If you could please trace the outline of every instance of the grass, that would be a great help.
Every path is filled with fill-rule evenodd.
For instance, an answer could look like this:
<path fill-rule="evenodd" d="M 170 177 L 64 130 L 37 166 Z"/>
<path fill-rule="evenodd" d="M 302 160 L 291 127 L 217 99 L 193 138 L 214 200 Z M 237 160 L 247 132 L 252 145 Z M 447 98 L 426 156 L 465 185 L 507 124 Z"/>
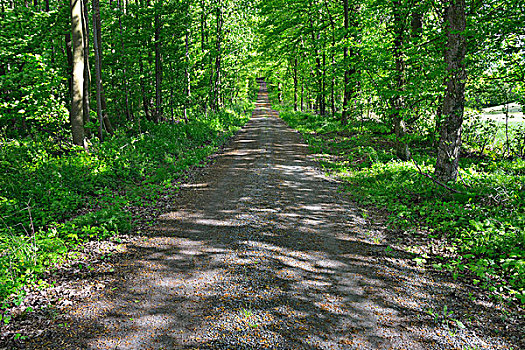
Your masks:
<path fill-rule="evenodd" d="M 0 140 L 0 260 L 0 301 L 6 302 L 18 294 L 22 288 L 45 282 L 39 280 L 43 273 L 56 263 L 66 259 L 67 254 L 85 241 L 102 240 L 114 235 L 131 231 L 134 220 L 125 208 L 132 206 L 148 206 L 156 201 L 163 189 L 176 186 L 182 175 L 192 166 L 202 166 L 211 154 L 248 120 L 248 112 L 236 108 L 205 117 L 193 118 L 189 123 L 163 124 L 144 123 L 141 128 L 146 132 L 138 134 L 132 130 L 121 131 L 103 143 L 93 142 L 88 153 L 68 146 L 62 147 L 49 139 Z"/>
<path fill-rule="evenodd" d="M 284 111 L 280 115 L 289 125 L 302 133 L 325 170 L 343 179 L 345 191 L 362 204 L 382 209 L 388 213 L 389 228 L 399 230 L 415 230 L 425 232 L 428 238 L 444 237 L 448 245 L 441 255 L 434 256 L 428 263 L 449 271 L 456 277 L 462 274 L 470 276 L 472 283 L 490 290 L 495 297 L 525 302 L 525 161 L 520 158 L 503 158 L 487 148 L 483 157 L 463 158 L 460 163 L 460 180 L 452 186 L 461 193 L 454 193 L 436 185 L 429 179 L 420 174 L 414 162 L 401 162 L 393 154 L 394 139 L 387 126 L 376 121 L 367 121 L 342 127 L 338 121 L 304 113 Z M 435 152 L 428 138 L 413 136 L 410 144 L 414 159 L 424 172 L 432 174 L 435 161 Z"/>
<path fill-rule="evenodd" d="M 468 150 L 482 154 L 487 153 L 497 158 L 500 154 L 512 155 L 524 158 L 525 154 L 525 126 L 523 122 L 523 113 L 520 112 L 521 108 L 516 104 L 511 104 L 509 110 L 509 118 L 507 124 L 505 115 L 502 110 L 503 106 L 499 106 L 485 109 L 481 112 L 470 109 L 466 109 L 466 119 L 464 125 L 464 136 L 463 141 Z M 507 140 L 506 123 L 508 126 L 508 145 Z"/>

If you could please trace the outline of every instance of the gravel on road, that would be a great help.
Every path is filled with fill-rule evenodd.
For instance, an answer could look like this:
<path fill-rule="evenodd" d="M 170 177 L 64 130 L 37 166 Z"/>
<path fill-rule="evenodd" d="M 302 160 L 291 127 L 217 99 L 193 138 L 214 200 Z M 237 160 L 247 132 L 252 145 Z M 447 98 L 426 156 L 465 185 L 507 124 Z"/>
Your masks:
<path fill-rule="evenodd" d="M 171 210 L 161 215 L 156 226 L 129 246 L 133 258 L 120 261 L 115 268 L 118 278 L 88 299 L 70 307 L 66 323 L 29 344 L 34 349 L 417 349 L 519 349 L 518 340 L 505 333 L 498 323 L 488 324 L 494 304 L 466 300 L 468 288 L 444 275 L 431 273 L 414 263 L 410 254 L 370 238 L 381 234 L 381 226 L 372 225 L 359 214 L 358 203 L 352 203 L 338 189 L 338 183 L 320 172 L 301 136 L 280 120 L 269 104 L 265 84 L 261 83 L 257 107 L 250 122 L 239 132 L 214 163 L 182 188 L 171 200 Z"/>

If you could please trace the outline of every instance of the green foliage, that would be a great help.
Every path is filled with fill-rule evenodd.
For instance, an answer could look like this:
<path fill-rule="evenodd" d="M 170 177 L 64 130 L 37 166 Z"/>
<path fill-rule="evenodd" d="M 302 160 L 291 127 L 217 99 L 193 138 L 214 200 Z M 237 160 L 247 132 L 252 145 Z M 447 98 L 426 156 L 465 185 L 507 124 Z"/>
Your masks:
<path fill-rule="evenodd" d="M 36 281 L 45 269 L 62 259 L 66 252 L 87 241 L 104 239 L 130 230 L 134 223 L 124 209 L 130 206 L 148 206 L 155 202 L 163 189 L 175 185 L 189 168 L 200 165 L 245 122 L 254 105 L 246 99 L 255 99 L 258 88 L 254 75 L 256 39 L 254 29 L 258 20 L 257 11 L 250 2 L 235 0 L 216 2 L 190 0 L 127 4 L 125 9 L 122 2 L 100 1 L 101 35 L 102 80 L 106 103 L 105 112 L 116 130 L 102 142 L 95 138 L 98 127 L 96 115 L 93 21 L 93 4 L 86 2 L 88 53 L 91 83 L 88 88 L 90 115 L 84 119 L 89 152 L 71 145 L 69 115 L 71 72 L 67 42 L 71 29 L 68 3 L 52 0 L 47 2 L 23 3 L 11 2 L 1 5 L 0 13 L 0 191 L 0 300 Z"/>
<path fill-rule="evenodd" d="M 0 214 L 0 301 L 22 287 L 36 282 L 43 271 L 62 259 L 64 254 L 86 241 L 99 240 L 130 231 L 133 225 L 131 215 L 124 210 L 128 206 L 146 206 L 155 201 L 162 189 L 176 184 L 185 171 L 191 167 L 200 164 L 246 122 L 250 109 L 247 105 L 192 120 L 188 123 L 162 124 L 144 122 L 142 128 L 147 131 L 139 135 L 128 135 L 121 130 L 112 138 L 103 143 L 94 142 L 89 153 L 72 148 L 60 149 L 40 140 L 24 139 L 20 141 L 2 139 L 0 150 Z"/>
<path fill-rule="evenodd" d="M 451 326 L 456 327 L 460 329 L 464 329 L 466 328 L 464 324 L 453 316 L 454 312 L 448 309 L 447 305 L 444 305 L 443 309 L 440 313 L 431 308 L 427 310 L 428 315 L 433 316 L 434 322 L 443 324 L 446 328 L 450 328 Z"/>
<path fill-rule="evenodd" d="M 454 193 L 436 185 L 428 178 L 421 175 L 413 162 L 400 162 L 392 153 L 393 143 L 388 141 L 388 137 L 378 137 L 373 134 L 382 125 L 372 121 L 343 127 L 322 117 L 302 113 L 282 112 L 281 116 L 288 124 L 302 132 L 314 152 L 320 155 L 321 163 L 326 170 L 338 175 L 345 181 L 344 189 L 362 204 L 381 208 L 389 213 L 389 224 L 392 229 L 407 230 L 416 228 L 425 232 L 430 236 L 441 236 L 446 238 L 449 245 L 448 251 L 455 254 L 433 257 L 440 260 L 440 268 L 444 267 L 457 274 L 468 270 L 475 284 L 481 285 L 497 295 L 516 298 L 525 302 L 525 199 L 523 195 L 525 179 L 525 162 L 519 158 L 514 160 L 488 159 L 481 161 L 466 158 L 461 161 L 461 182 L 451 186 L 460 193 Z M 413 157 L 424 172 L 432 174 L 434 160 L 423 138 L 412 140 Z"/>
<path fill-rule="evenodd" d="M 471 112 L 467 113 L 467 121 L 464 128 L 462 140 L 465 146 L 475 150 L 482 155 L 487 148 L 487 146 L 492 146 L 498 133 L 498 123 L 492 119 L 482 120 L 480 113 Z"/>
<path fill-rule="evenodd" d="M 2 30 L 0 34 L 0 134 L 8 137 L 45 135 L 60 139 L 68 133 L 64 127 L 67 122 L 68 111 L 64 103 L 65 98 L 64 89 L 67 85 L 67 78 L 63 76 L 64 71 L 56 63 L 56 58 L 50 50 L 57 35 L 56 21 L 60 20 L 62 11 L 36 12 L 24 6 L 16 7 L 2 12 Z"/>
<path fill-rule="evenodd" d="M 62 224 L 55 225 L 51 230 L 56 232 L 57 236 L 67 241 L 80 242 L 105 239 L 118 234 L 126 233 L 131 230 L 131 215 L 119 209 L 111 208 L 107 208 L 79 216 Z"/>

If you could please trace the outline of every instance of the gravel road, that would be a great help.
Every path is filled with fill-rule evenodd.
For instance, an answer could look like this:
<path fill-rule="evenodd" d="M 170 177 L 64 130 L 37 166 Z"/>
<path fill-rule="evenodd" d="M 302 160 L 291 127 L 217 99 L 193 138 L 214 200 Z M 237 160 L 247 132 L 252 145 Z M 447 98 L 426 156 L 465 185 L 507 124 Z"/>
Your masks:
<path fill-rule="evenodd" d="M 36 349 L 409 349 L 517 349 L 515 340 L 485 323 L 483 316 L 494 305 L 463 299 L 467 287 L 417 266 L 409 254 L 370 239 L 382 234 L 359 214 L 360 210 L 339 192 L 337 182 L 318 171 L 306 144 L 298 133 L 290 129 L 270 107 L 264 82 L 251 120 L 237 135 L 216 161 L 191 183 L 183 185 L 170 204 L 172 209 L 161 216 L 157 226 L 130 248 L 135 257 L 121 262 L 116 266 L 117 280 L 89 299 L 71 308 L 68 323 L 32 345 Z"/>

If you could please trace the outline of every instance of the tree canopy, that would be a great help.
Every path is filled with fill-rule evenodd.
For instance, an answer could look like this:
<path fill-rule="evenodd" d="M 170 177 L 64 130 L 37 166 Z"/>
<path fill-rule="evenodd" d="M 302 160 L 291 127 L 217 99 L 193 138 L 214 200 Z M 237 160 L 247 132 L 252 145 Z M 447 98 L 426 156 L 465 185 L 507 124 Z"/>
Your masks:
<path fill-rule="evenodd" d="M 525 3 L 521 0 L 69 0 L 0 0 L 0 194 L 0 218 L 8 221 L 0 231 L 0 245 L 19 237 L 29 245 L 28 231 L 52 231 L 79 213 L 85 204 L 95 211 L 111 204 L 96 202 L 110 191 L 125 191 L 125 183 L 150 182 L 162 186 L 174 179 L 167 172 L 184 169 L 201 161 L 249 115 L 258 88 L 256 77 L 266 78 L 275 108 L 294 113 L 289 122 L 320 123 L 309 133 L 333 132 L 350 144 L 359 136 L 377 137 L 397 163 L 412 162 L 420 174 L 475 212 L 475 200 L 493 216 L 498 205 L 508 211 L 493 225 L 471 214 L 462 216 L 462 225 L 479 234 L 485 228 L 503 232 L 496 249 L 475 253 L 492 257 L 488 265 L 510 266 L 506 271 L 522 286 L 524 273 L 523 184 L 495 172 L 522 176 L 525 156 L 525 124 L 512 120 L 525 103 Z M 475 194 L 462 178 L 461 157 L 495 175 L 488 195 Z M 6 267 L 6 280 L 14 286 L 29 273 Z M 377 159 L 377 154 L 362 146 L 356 159 Z M 442 210 L 434 221 L 449 218 L 453 209 Z M 488 108 L 496 108 L 504 118 L 498 122 Z M 476 168 L 468 173 L 478 179 L 483 177 Z M 14 266 L 0 256 L 0 266 Z M 515 162 L 509 171 L 502 162 Z M 401 217 L 409 209 L 398 207 Z M 6 287 L 0 297 L 12 290 Z"/>

